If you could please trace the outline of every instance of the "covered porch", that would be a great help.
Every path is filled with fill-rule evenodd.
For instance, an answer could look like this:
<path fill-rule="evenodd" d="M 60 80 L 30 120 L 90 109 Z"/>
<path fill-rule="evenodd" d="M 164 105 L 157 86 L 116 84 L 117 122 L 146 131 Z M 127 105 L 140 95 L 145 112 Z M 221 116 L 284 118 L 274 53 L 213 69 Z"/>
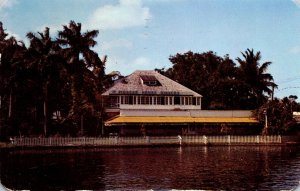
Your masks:
<path fill-rule="evenodd" d="M 249 117 L 192 117 L 148 116 L 118 116 L 107 121 L 106 121 L 105 125 L 110 132 L 117 133 L 121 136 L 156 136 L 189 135 L 248 135 L 257 134 L 260 132 L 261 128 L 257 120 L 253 118 Z"/>

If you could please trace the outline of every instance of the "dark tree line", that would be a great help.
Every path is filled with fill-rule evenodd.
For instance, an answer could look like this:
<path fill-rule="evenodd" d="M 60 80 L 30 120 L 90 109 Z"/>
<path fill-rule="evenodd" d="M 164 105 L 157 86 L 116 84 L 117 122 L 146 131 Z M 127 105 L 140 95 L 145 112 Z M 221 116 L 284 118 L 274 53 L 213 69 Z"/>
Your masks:
<path fill-rule="evenodd" d="M 30 43 L 29 47 L 26 47 L 23 42 L 18 41 L 13 37 L 9 38 L 1 22 L 0 24 L 0 52 L 1 56 L 0 69 L 0 127 L 2 137 L 22 135 L 26 136 L 33 135 L 41 135 L 46 136 L 53 135 L 58 133 L 65 136 L 69 135 L 73 136 L 80 135 L 94 135 L 99 134 L 99 118 L 101 115 L 101 109 L 97 101 L 97 95 L 102 91 L 105 78 L 104 71 L 105 67 L 106 57 L 101 60 L 96 52 L 90 49 L 96 45 L 95 37 L 99 34 L 97 30 L 82 32 L 81 28 L 81 24 L 70 21 L 69 25 L 65 25 L 55 38 L 50 37 L 50 28 L 45 28 L 44 32 L 28 33 L 27 37 Z"/>
<path fill-rule="evenodd" d="M 266 71 L 271 62 L 260 63 L 261 57 L 261 52 L 255 53 L 253 49 L 247 49 L 235 62 L 227 55 L 223 57 L 218 56 L 212 51 L 201 53 L 195 53 L 190 51 L 183 54 L 178 54 L 174 55 L 169 58 L 173 66 L 167 70 L 163 69 L 155 69 L 159 72 L 195 91 L 203 96 L 202 103 L 202 109 L 225 109 L 253 110 L 253 116 L 259 120 L 264 128 L 261 134 L 292 134 L 299 131 L 299 126 L 293 116 L 293 111 L 300 111 L 300 104 L 296 102 L 297 96 L 291 96 L 282 99 L 274 98 L 274 88 L 278 88 L 274 81 L 273 76 Z M 268 119 L 266 125 L 266 115 Z"/>
<path fill-rule="evenodd" d="M 202 109 L 256 109 L 268 100 L 273 95 L 273 89 L 278 86 L 274 82 L 272 75 L 266 72 L 271 62 L 260 63 L 261 56 L 260 52 L 254 53 L 253 49 L 248 49 L 242 54 L 242 58 L 237 58 L 238 65 L 227 55 L 223 57 L 217 56 L 214 52 L 194 53 L 190 51 L 183 54 L 177 54 L 169 58 L 173 66 L 166 71 L 160 70 L 162 72 L 167 76 L 189 88 L 204 96 L 202 100 Z"/>

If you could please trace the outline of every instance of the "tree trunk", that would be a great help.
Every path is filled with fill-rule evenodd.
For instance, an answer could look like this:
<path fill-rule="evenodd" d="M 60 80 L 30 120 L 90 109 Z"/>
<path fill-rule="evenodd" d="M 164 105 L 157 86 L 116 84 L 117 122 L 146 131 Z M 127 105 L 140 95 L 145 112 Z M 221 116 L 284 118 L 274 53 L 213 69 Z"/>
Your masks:
<path fill-rule="evenodd" d="M 44 135 L 46 138 L 47 132 L 47 104 L 45 100 L 44 101 L 44 126 L 43 124 Z"/>
<path fill-rule="evenodd" d="M 83 132 L 83 128 L 84 118 L 82 114 L 81 117 L 81 124 L 80 122 L 81 130 L 81 135 L 82 137 L 84 133 Z"/>
<path fill-rule="evenodd" d="M 47 130 L 48 126 L 47 128 L 48 124 L 47 126 L 48 122 L 48 110 L 47 106 L 48 102 L 47 104 L 48 99 L 47 101 L 48 97 L 48 82 L 46 82 L 44 92 L 44 126 L 43 124 L 44 135 L 46 138 L 47 134 Z"/>
<path fill-rule="evenodd" d="M 9 101 L 9 105 L 8 118 L 10 118 L 12 113 L 12 88 L 10 91 Z"/>
<path fill-rule="evenodd" d="M 77 93 L 76 89 L 75 78 L 76 78 L 74 74 L 71 77 L 71 95 L 72 103 L 69 113 L 69 117 L 74 117 L 72 116 L 76 113 L 75 109 L 76 111 L 76 105 L 78 108 L 77 101 Z"/>

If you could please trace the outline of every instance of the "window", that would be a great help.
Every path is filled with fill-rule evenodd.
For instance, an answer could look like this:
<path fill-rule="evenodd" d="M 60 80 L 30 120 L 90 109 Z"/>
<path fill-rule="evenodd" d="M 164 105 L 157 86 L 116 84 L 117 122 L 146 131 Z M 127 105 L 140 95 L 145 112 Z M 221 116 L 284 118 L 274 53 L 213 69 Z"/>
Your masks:
<path fill-rule="evenodd" d="M 136 104 L 139 104 L 137 105 L 141 104 L 141 97 L 140 96 L 136 96 Z"/>
<path fill-rule="evenodd" d="M 185 97 L 185 105 L 192 105 L 192 97 Z"/>
<path fill-rule="evenodd" d="M 151 75 L 144 75 L 140 76 L 140 78 L 143 84 L 149 86 L 161 86 L 160 82 L 157 80 L 155 76 Z"/>
<path fill-rule="evenodd" d="M 197 105 L 201 105 L 201 98 L 199 97 L 197 97 Z"/>
<path fill-rule="evenodd" d="M 152 97 L 147 97 L 148 99 L 148 104 L 151 105 L 152 103 Z"/>
<path fill-rule="evenodd" d="M 122 98 L 125 96 L 120 96 L 120 104 L 123 104 L 124 103 L 124 99 Z"/>
<path fill-rule="evenodd" d="M 141 96 L 143 97 L 140 97 L 140 104 L 144 105 L 146 102 L 145 97 Z"/>
<path fill-rule="evenodd" d="M 173 97 L 169 97 L 169 105 L 173 105 Z"/>
<path fill-rule="evenodd" d="M 120 96 L 121 98 L 121 104 L 129 104 L 129 96 Z"/>
<path fill-rule="evenodd" d="M 156 97 L 157 103 L 157 105 L 165 105 L 166 103 L 166 99 L 168 99 L 162 96 L 158 96 L 160 97 Z"/>
<path fill-rule="evenodd" d="M 128 99 L 129 97 L 128 102 L 128 104 L 132 105 L 133 103 L 133 96 L 129 96 Z"/>
<path fill-rule="evenodd" d="M 193 97 L 193 105 L 197 105 L 197 98 L 195 97 Z"/>
<path fill-rule="evenodd" d="M 174 104 L 176 105 L 180 105 L 180 97 L 176 96 L 174 98 Z"/>
<path fill-rule="evenodd" d="M 157 105 L 157 97 L 152 97 L 153 99 L 153 105 Z"/>
<path fill-rule="evenodd" d="M 151 105 L 152 103 L 152 97 L 148 96 L 141 96 L 141 104 L 144 105 Z"/>
<path fill-rule="evenodd" d="M 184 97 L 180 97 L 180 105 L 184 105 Z"/>
<path fill-rule="evenodd" d="M 156 97 L 157 101 L 157 105 L 161 105 L 161 97 Z"/>
<path fill-rule="evenodd" d="M 193 100 L 192 98 L 193 103 L 191 104 L 196 105 L 201 105 L 201 98 L 199 97 L 193 97 Z"/>
<path fill-rule="evenodd" d="M 189 101 L 188 97 L 185 97 L 185 105 L 189 105 Z"/>
<path fill-rule="evenodd" d="M 133 105 L 136 105 L 137 103 L 137 96 L 132 96 L 133 100 Z"/>
<path fill-rule="evenodd" d="M 161 99 L 161 105 L 165 105 L 165 97 L 160 97 Z"/>

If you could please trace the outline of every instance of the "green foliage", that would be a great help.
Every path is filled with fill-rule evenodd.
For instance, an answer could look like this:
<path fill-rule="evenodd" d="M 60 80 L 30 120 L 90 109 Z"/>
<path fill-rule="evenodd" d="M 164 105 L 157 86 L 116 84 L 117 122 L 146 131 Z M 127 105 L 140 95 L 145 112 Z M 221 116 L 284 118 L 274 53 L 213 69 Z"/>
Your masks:
<path fill-rule="evenodd" d="M 255 54 L 253 50 L 247 49 L 244 54 L 242 52 L 243 59 L 237 58 L 239 64 L 238 73 L 238 78 L 245 88 L 247 86 L 244 96 L 248 97 L 247 105 L 254 105 L 253 110 L 267 101 L 266 93 L 268 95 L 272 95 L 274 88 L 278 86 L 273 82 L 273 76 L 266 72 L 268 67 L 272 62 L 265 62 L 261 64 L 259 62 L 261 59 L 261 55 L 259 51 Z M 254 100 L 251 102 L 248 100 Z"/>
<path fill-rule="evenodd" d="M 98 126 L 98 119 L 101 114 L 101 108 L 97 102 L 96 97 L 103 90 L 104 68 L 106 57 L 102 60 L 97 56 L 99 55 L 90 49 L 97 43 L 94 39 L 98 34 L 98 31 L 88 31 L 81 34 L 81 24 L 71 21 L 68 26 L 63 26 L 63 30 L 58 32 L 59 36 L 55 41 L 50 37 L 50 29 L 46 27 L 44 32 L 34 33 L 30 32 L 26 35 L 30 42 L 29 48 L 25 47 L 24 43 L 16 41 L 13 37 L 7 38 L 8 34 L 5 31 L 0 21 L 0 52 L 1 56 L 0 71 L 0 104 L 0 134 L 2 139 L 12 136 L 19 136 L 41 135 L 46 136 L 53 135 L 58 133 L 62 135 L 77 135 L 80 130 L 81 134 L 95 132 Z M 83 124 L 86 129 L 83 129 Z"/>
<path fill-rule="evenodd" d="M 293 117 L 293 102 L 287 98 L 286 97 L 281 100 L 277 99 L 276 99 L 272 101 L 269 101 L 262 105 L 261 107 L 254 111 L 254 115 L 264 126 L 262 133 L 262 134 L 267 135 L 288 134 L 294 133 L 297 126 L 296 123 L 295 119 Z"/>
<path fill-rule="evenodd" d="M 91 48 L 96 45 L 96 41 L 93 39 L 98 35 L 98 31 L 95 30 L 86 32 L 87 33 L 81 33 L 81 24 L 70 21 L 69 26 L 63 26 L 64 30 L 58 32 L 58 37 L 57 42 L 61 45 L 62 49 L 61 53 L 67 62 L 68 66 L 71 76 L 70 86 L 71 94 L 71 106 L 67 118 L 77 122 L 77 124 L 79 123 L 78 119 L 83 115 L 90 115 L 94 113 L 95 98 L 95 94 L 97 89 L 97 84 L 100 77 L 95 75 L 89 70 L 90 66 L 95 68 L 103 65 L 101 61 L 96 53 L 89 48 Z"/>
<path fill-rule="evenodd" d="M 243 59 L 237 58 L 239 64 L 238 68 L 232 59 L 230 59 L 228 55 L 221 57 L 217 56 L 214 52 L 194 53 L 190 51 L 183 54 L 177 54 L 169 58 L 173 65 L 174 66 L 166 71 L 163 69 L 155 69 L 158 71 L 178 82 L 203 95 L 202 105 L 204 109 L 255 109 L 264 103 L 267 99 L 267 95 L 271 96 L 274 87 L 276 87 L 271 74 L 266 73 L 267 68 L 272 62 L 266 62 L 260 65 L 259 60 L 261 59 L 260 52 L 254 54 L 253 50 L 247 49 L 246 53 L 242 53 Z"/>
<path fill-rule="evenodd" d="M 212 52 L 208 52 L 200 54 L 189 51 L 189 52 L 182 54 L 178 54 L 170 57 L 170 61 L 173 63 L 173 67 L 169 69 L 165 72 L 165 75 L 185 86 L 205 96 L 202 102 L 203 108 L 208 108 L 212 109 L 217 108 L 221 108 L 234 107 L 233 104 L 232 95 L 234 92 L 234 76 L 235 71 L 234 64 L 228 57 L 222 58 L 217 56 Z M 219 91 L 221 86 L 225 87 L 227 86 L 233 88 L 227 88 L 228 92 Z M 228 103 L 232 105 L 224 105 L 224 103 Z"/>

